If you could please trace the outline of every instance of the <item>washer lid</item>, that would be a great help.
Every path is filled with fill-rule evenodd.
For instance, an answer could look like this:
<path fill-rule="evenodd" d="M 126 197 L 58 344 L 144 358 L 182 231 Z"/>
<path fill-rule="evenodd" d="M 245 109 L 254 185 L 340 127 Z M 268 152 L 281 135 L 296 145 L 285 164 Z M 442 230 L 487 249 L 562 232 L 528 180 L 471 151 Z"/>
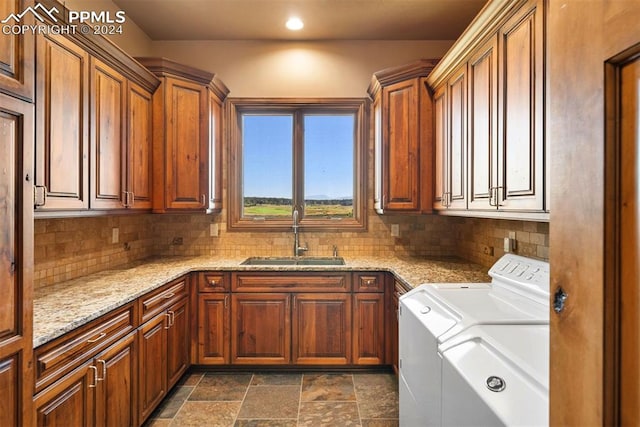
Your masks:
<path fill-rule="evenodd" d="M 439 352 L 443 357 L 443 363 L 450 365 L 459 376 L 464 379 L 466 390 L 454 390 L 453 393 L 469 392 L 469 388 L 488 406 L 505 425 L 548 425 L 549 351 L 549 325 L 484 325 L 472 327 L 443 344 L 439 348 Z"/>
<path fill-rule="evenodd" d="M 425 285 L 420 287 L 424 293 L 440 303 L 447 311 L 457 313 L 456 325 L 451 328 L 444 334 L 439 337 L 439 341 L 443 342 L 458 333 L 465 330 L 474 325 L 487 324 L 549 324 L 549 305 L 531 299 L 518 293 L 497 291 L 490 286 L 456 285 L 444 284 L 442 285 Z"/>
<path fill-rule="evenodd" d="M 400 298 L 400 325 L 409 324 L 401 319 L 405 316 L 414 316 L 429 333 L 439 341 L 439 337 L 455 326 L 462 318 L 460 314 L 453 309 L 444 305 L 437 299 L 425 292 L 423 288 L 416 288 L 411 291 Z M 404 331 L 408 333 L 416 333 L 419 331 Z"/>

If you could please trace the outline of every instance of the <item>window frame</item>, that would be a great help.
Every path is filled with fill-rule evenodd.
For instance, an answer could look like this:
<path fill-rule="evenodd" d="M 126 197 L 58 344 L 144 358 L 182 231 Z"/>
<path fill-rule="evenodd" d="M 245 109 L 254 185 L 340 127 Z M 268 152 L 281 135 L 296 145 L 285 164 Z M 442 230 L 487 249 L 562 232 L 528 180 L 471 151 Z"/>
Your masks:
<path fill-rule="evenodd" d="M 226 119 L 229 148 L 228 177 L 228 199 L 227 228 L 232 231 L 281 231 L 290 230 L 292 226 L 292 217 L 259 219 L 242 217 L 243 177 L 242 140 L 242 115 L 246 113 L 285 113 L 294 115 L 293 144 L 293 174 L 292 204 L 296 206 L 296 201 L 304 198 L 304 158 L 299 152 L 299 144 L 295 141 L 301 141 L 303 137 L 299 119 L 304 113 L 353 114 L 355 118 L 354 131 L 354 170 L 353 217 L 340 219 L 308 218 L 304 217 L 304 208 L 300 209 L 300 225 L 303 231 L 365 231 L 367 227 L 366 202 L 367 198 L 367 168 L 366 155 L 370 123 L 368 119 L 370 101 L 365 98 L 229 98 L 226 101 Z"/>

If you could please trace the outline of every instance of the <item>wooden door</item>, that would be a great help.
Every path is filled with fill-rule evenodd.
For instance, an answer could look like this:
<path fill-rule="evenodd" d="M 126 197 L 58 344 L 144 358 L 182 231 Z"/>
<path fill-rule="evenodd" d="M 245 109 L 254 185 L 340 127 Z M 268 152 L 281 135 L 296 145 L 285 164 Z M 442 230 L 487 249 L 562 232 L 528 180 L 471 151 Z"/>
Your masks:
<path fill-rule="evenodd" d="M 230 316 L 229 293 L 210 293 L 208 294 L 199 294 L 198 300 L 198 364 L 225 364 L 229 362 L 229 341 L 230 337 L 229 333 Z"/>
<path fill-rule="evenodd" d="M 165 177 L 166 209 L 187 209 L 204 210 L 207 202 L 208 170 L 208 142 L 206 138 L 207 118 L 202 115 L 207 103 L 206 92 L 203 86 L 174 78 L 166 78 L 164 84 L 166 84 L 165 114 L 166 132 Z"/>
<path fill-rule="evenodd" d="M 42 427 L 90 426 L 94 424 L 95 408 L 94 404 L 95 398 L 95 390 L 97 383 L 97 369 L 90 361 L 79 367 L 71 373 L 55 383 L 34 398 L 35 414 L 35 425 Z"/>
<path fill-rule="evenodd" d="M 469 104 L 468 108 L 469 132 L 468 158 L 469 164 L 469 181 L 468 186 L 469 194 L 468 209 L 496 209 L 495 193 L 494 189 L 497 178 L 497 100 L 498 83 L 497 62 L 497 37 L 492 37 L 485 44 L 478 49 L 468 62 L 469 78 Z"/>
<path fill-rule="evenodd" d="M 419 79 L 417 78 L 390 85 L 382 89 L 383 93 L 382 103 L 383 143 L 382 167 L 383 173 L 383 204 L 385 210 L 416 211 L 420 209 L 420 164 L 419 115 Z"/>
<path fill-rule="evenodd" d="M 103 426 L 124 427 L 137 425 L 137 344 L 136 334 L 132 333 L 94 358 L 94 364 L 98 370 L 99 379 L 96 391 L 96 412 L 95 425 L 99 427 Z"/>
<path fill-rule="evenodd" d="M 32 183 L 33 139 L 34 135 L 33 106 L 6 95 L 0 94 L 0 210 L 1 214 L 0 229 L 0 392 L 2 402 L 0 406 L 0 424 L 18 425 L 31 423 L 33 382 L 32 359 L 32 322 L 33 226 Z"/>
<path fill-rule="evenodd" d="M 169 390 L 180 378 L 188 368 L 190 364 L 190 318 L 188 306 L 188 298 L 186 297 L 172 305 L 168 310 L 170 325 L 167 331 L 167 386 Z"/>
<path fill-rule="evenodd" d="M 448 115 L 447 108 L 447 85 L 443 84 L 435 90 L 433 102 L 434 106 L 434 121 L 433 130 L 434 134 L 435 168 L 435 173 L 434 184 L 435 188 L 434 201 L 434 209 L 439 210 L 447 209 L 448 203 L 448 181 L 446 178 L 449 170 L 447 162 Z"/>
<path fill-rule="evenodd" d="M 124 202 L 126 187 L 126 129 L 125 125 L 126 79 L 121 74 L 98 59 L 92 58 L 91 94 L 92 98 L 91 107 L 91 159 L 90 163 L 91 175 L 91 200 L 90 205 L 92 209 L 108 209 L 125 208 Z"/>
<path fill-rule="evenodd" d="M 347 293 L 302 293 L 293 295 L 292 332 L 293 364 L 311 364 L 342 365 L 351 363 L 351 295 Z"/>
<path fill-rule="evenodd" d="M 540 211 L 544 209 L 544 85 L 544 12 L 541 0 L 531 0 L 519 11 L 499 30 L 500 67 L 499 122 L 498 178 L 499 210 L 519 210 Z"/>
<path fill-rule="evenodd" d="M 288 364 L 291 359 L 291 331 L 290 322 L 291 316 L 290 295 L 283 293 L 257 294 L 243 293 L 232 294 L 231 360 L 233 364 Z"/>
<path fill-rule="evenodd" d="M 384 293 L 357 293 L 353 295 L 353 364 L 376 365 L 385 363 L 385 332 L 385 308 Z"/>
<path fill-rule="evenodd" d="M 620 333 L 618 354 L 621 358 L 617 369 L 619 378 L 619 419 L 620 425 L 628 426 L 640 424 L 640 246 L 640 44 L 636 56 L 633 61 L 620 68 L 620 139 L 618 212 L 620 216 L 618 233 L 619 287 L 619 329 Z"/>
<path fill-rule="evenodd" d="M 36 154 L 36 179 L 36 211 L 57 210 L 81 210 L 89 208 L 88 182 L 89 148 L 89 57 L 86 51 L 66 38 L 59 36 L 39 36 L 37 40 L 37 70 L 36 83 L 38 95 L 36 102 L 37 111 Z"/>
<path fill-rule="evenodd" d="M 152 94 L 133 82 L 128 82 L 127 95 L 127 148 L 126 159 L 127 181 L 125 199 L 126 206 L 132 209 L 151 209 L 152 199 L 152 151 L 153 107 Z"/>
<path fill-rule="evenodd" d="M 466 121 L 467 97 L 466 63 L 452 75 L 447 84 L 448 102 L 448 137 L 446 141 L 446 155 L 448 170 L 445 176 L 448 182 L 448 209 L 466 209 L 466 187 L 467 125 Z"/>
<path fill-rule="evenodd" d="M 140 349 L 138 374 L 139 388 L 138 398 L 139 400 L 139 422 L 144 422 L 159 402 L 163 399 L 167 392 L 167 337 L 168 317 L 166 313 L 162 312 L 144 324 L 139 330 L 139 339 Z"/>
<path fill-rule="evenodd" d="M 21 34 L 3 34 L 0 38 L 0 92 L 16 96 L 29 101 L 34 99 L 34 36 L 32 31 L 22 31 Z M 12 14 L 19 15 L 28 8 L 34 6 L 34 0 L 5 0 L 0 3 L 0 19 L 5 19 Z M 6 23 L 7 26 L 16 25 L 34 25 L 35 19 L 31 13 L 26 13 L 19 22 L 11 20 Z"/>

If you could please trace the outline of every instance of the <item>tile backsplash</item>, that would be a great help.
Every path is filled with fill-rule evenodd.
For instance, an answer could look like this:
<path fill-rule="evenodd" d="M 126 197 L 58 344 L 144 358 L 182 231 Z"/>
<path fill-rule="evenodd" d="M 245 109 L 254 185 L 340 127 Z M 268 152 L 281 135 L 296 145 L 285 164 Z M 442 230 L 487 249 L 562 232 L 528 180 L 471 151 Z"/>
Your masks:
<path fill-rule="evenodd" d="M 224 211 L 222 215 L 186 214 L 172 214 L 154 215 L 150 214 L 60 219 L 36 219 L 35 224 L 35 287 L 43 286 L 117 267 L 152 256 L 195 256 L 199 255 L 238 258 L 252 256 L 284 256 L 292 254 L 293 236 L 292 232 L 227 232 Z M 432 215 L 391 215 L 379 216 L 373 213 L 369 216 L 368 232 L 311 233 L 301 232 L 301 242 L 308 244 L 310 256 L 331 256 L 335 244 L 340 256 L 348 257 L 377 256 L 419 257 L 432 256 L 458 256 L 489 267 L 503 254 L 503 238 L 508 237 L 510 232 L 516 232 L 516 254 L 548 260 L 549 228 L 548 223 L 455 217 Z M 399 237 L 391 237 L 391 224 L 399 224 Z M 118 243 L 112 243 L 113 228 L 118 228 Z M 218 236 L 210 236 L 211 223 L 218 231 Z"/>

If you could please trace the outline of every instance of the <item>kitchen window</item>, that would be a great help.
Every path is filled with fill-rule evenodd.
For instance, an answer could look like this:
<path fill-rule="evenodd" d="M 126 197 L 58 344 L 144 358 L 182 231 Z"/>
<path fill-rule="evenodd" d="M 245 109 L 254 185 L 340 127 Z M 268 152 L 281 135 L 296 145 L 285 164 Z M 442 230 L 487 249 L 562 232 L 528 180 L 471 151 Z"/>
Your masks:
<path fill-rule="evenodd" d="M 283 230 L 291 228 L 293 211 L 298 210 L 299 224 L 303 230 L 364 230 L 366 226 L 365 204 L 366 196 L 365 162 L 364 157 L 368 122 L 366 117 L 367 99 L 326 99 L 314 100 L 270 99 L 228 99 L 230 149 L 229 176 L 229 230 Z"/>

